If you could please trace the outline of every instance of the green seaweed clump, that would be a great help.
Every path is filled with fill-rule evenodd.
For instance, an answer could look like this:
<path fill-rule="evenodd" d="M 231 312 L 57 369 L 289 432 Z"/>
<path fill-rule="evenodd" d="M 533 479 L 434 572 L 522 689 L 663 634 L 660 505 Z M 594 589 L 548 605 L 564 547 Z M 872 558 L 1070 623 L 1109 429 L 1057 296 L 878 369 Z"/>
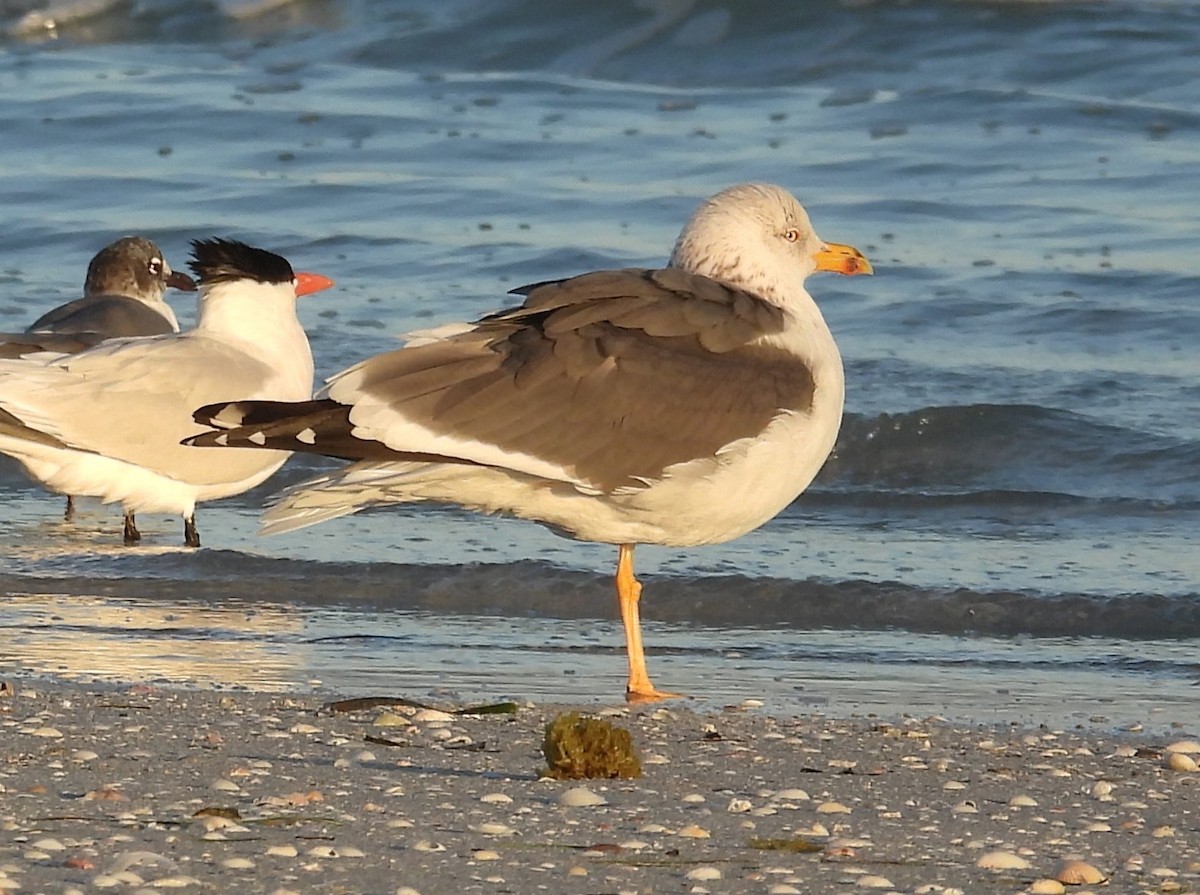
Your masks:
<path fill-rule="evenodd" d="M 634 750 L 630 733 L 602 719 L 583 717 L 575 711 L 558 716 L 546 726 L 543 750 L 549 768 L 548 775 L 557 779 L 610 778 L 639 778 L 642 772 L 639 758 Z"/>

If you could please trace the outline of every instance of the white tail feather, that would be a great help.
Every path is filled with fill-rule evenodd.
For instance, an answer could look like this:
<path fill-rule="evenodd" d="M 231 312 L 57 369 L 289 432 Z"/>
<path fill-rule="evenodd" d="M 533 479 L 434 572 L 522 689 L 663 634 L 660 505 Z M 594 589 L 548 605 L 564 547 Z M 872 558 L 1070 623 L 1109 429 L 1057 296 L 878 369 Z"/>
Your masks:
<path fill-rule="evenodd" d="M 290 487 L 272 498 L 269 507 L 263 514 L 259 530 L 261 534 L 280 534 L 355 513 L 362 509 L 380 504 L 405 502 L 404 483 L 410 480 L 419 481 L 419 472 L 428 468 L 428 464 L 410 463 L 374 463 L 360 462 Z M 422 499 L 415 496 L 411 500 Z"/>

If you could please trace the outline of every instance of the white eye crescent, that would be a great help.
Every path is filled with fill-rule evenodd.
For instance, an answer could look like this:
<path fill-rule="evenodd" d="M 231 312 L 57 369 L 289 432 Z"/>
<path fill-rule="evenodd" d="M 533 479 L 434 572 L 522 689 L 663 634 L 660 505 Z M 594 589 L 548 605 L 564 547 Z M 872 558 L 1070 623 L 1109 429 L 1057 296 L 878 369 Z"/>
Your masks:
<path fill-rule="evenodd" d="M 150 261 L 149 266 L 149 271 L 152 276 L 156 276 L 162 273 L 163 263 L 161 259 L 155 258 Z"/>

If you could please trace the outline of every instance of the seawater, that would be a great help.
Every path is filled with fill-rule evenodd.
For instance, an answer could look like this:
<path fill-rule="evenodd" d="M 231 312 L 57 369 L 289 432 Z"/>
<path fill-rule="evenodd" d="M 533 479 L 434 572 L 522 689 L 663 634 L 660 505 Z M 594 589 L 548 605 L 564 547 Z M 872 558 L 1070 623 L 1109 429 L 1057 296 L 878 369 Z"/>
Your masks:
<path fill-rule="evenodd" d="M 503 307 L 517 285 L 602 267 L 659 264 L 698 200 L 738 180 L 775 180 L 802 197 L 823 237 L 859 245 L 875 263 L 876 277 L 810 281 L 847 362 L 847 416 L 835 454 L 813 488 L 772 523 L 732 544 L 688 551 L 640 548 L 651 669 L 662 684 L 719 701 L 758 697 L 783 710 L 944 711 L 977 718 L 1015 716 L 1200 721 L 1195 637 L 1200 636 L 1200 562 L 1191 546 L 1200 516 L 1200 316 L 1194 206 L 1200 191 L 1199 7 L 1189 3 L 654 3 L 146 2 L 5 5 L 0 47 L 0 328 L 17 329 L 78 291 L 89 256 L 120 233 L 146 233 L 182 266 L 190 238 L 222 234 L 265 246 L 339 282 L 300 306 L 322 377 L 396 344 L 401 333 Z M 200 508 L 201 552 L 181 550 L 178 520 L 144 518 L 145 548 L 119 548 L 119 511 L 90 504 L 75 525 L 9 461 L 0 462 L 1 674 L 36 672 L 210 684 L 603 699 L 618 696 L 624 678 L 608 548 L 564 541 L 533 525 L 432 507 L 373 512 L 271 540 L 255 536 L 257 512 L 270 492 L 327 467 L 301 458 L 256 492 Z M 182 321 L 192 318 L 185 296 L 172 297 Z"/>

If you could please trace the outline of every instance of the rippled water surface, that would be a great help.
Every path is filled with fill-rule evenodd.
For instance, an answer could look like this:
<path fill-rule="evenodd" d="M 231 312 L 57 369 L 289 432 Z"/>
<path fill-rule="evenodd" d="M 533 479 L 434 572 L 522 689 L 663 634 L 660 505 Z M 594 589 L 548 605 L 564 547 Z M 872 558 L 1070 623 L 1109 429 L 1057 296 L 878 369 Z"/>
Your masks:
<path fill-rule="evenodd" d="M 268 247 L 339 282 L 301 307 L 321 376 L 385 349 L 409 329 L 476 316 L 506 303 L 509 288 L 602 266 L 660 264 L 698 199 L 739 180 L 776 180 L 801 196 L 824 238 L 858 244 L 875 263 L 876 277 L 811 281 L 847 363 L 847 416 L 836 452 L 815 486 L 772 523 L 733 544 L 693 550 L 639 549 L 651 666 L 661 684 L 719 701 L 758 697 L 783 710 L 945 711 L 961 716 L 1200 721 L 1200 563 L 1193 545 L 1200 518 L 1200 284 L 1195 209 L 1200 190 L 1200 8 L 1190 3 L 968 3 L 454 2 L 65 2 L 0 4 L 0 205 L 0 329 L 17 329 L 78 290 L 90 254 L 123 232 L 151 235 L 181 267 L 191 237 L 225 234 Z M 75 525 L 63 524 L 60 503 L 0 461 L 1 673 L 44 672 L 209 684 L 602 699 L 618 695 L 624 675 L 608 548 L 564 541 L 535 526 L 434 507 L 369 513 L 275 539 L 255 537 L 257 512 L 267 494 L 322 467 L 320 460 L 295 461 L 259 490 L 200 509 L 203 550 L 183 551 L 177 519 L 141 518 L 146 547 L 121 549 L 116 510 L 88 504 Z M 192 308 L 171 297 L 185 326 Z"/>

